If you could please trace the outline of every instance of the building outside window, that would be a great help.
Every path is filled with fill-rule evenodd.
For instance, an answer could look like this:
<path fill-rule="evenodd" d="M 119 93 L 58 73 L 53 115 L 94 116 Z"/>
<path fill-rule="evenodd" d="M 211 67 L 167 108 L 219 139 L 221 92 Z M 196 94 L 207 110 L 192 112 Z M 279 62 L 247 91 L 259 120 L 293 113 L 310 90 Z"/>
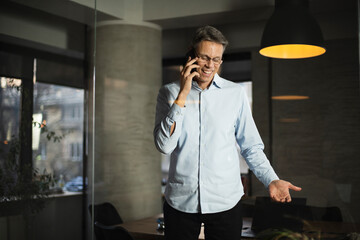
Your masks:
<path fill-rule="evenodd" d="M 73 161 L 81 161 L 82 159 L 82 144 L 78 142 L 76 143 L 71 143 L 70 146 L 70 157 L 72 160 Z"/>
<path fill-rule="evenodd" d="M 18 140 L 19 132 L 19 127 L 21 107 L 21 92 L 18 90 L 21 85 L 21 80 L 12 78 L 2 77 L 0 79 L 0 128 L 0 167 L 2 167 L 1 164 L 3 164 L 6 158 L 8 152 L 10 148 L 10 144 L 12 140 Z"/>
<path fill-rule="evenodd" d="M 33 134 L 33 166 L 41 172 L 45 170 L 53 175 L 57 181 L 62 175 L 65 183 L 81 177 L 83 172 L 83 154 L 82 150 L 83 140 L 83 126 L 84 90 L 75 88 L 37 82 L 34 86 L 34 103 L 33 120 L 44 126 L 44 130 L 40 131 L 37 126 L 34 127 Z"/>

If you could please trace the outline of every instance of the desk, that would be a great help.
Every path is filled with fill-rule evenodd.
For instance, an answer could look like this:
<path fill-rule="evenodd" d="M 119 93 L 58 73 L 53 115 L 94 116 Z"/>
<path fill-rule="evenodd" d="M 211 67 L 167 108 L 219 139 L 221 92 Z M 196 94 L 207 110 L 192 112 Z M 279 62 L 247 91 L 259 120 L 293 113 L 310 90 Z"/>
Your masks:
<path fill-rule="evenodd" d="M 139 220 L 134 221 L 126 222 L 120 225 L 121 226 L 128 230 L 135 240 L 141 239 L 142 240 L 164 240 L 164 233 L 157 230 L 157 218 L 162 217 L 162 214 L 160 214 L 155 216 Z M 356 224 L 339 222 L 326 222 L 308 221 L 309 225 L 304 225 L 304 233 L 313 235 L 317 234 L 317 232 L 321 231 L 321 237 L 332 238 L 338 237 L 347 233 L 354 232 L 360 233 L 360 224 Z M 243 218 L 243 234 L 248 229 L 252 228 L 251 227 L 252 218 Z M 204 240 L 204 232 L 202 227 L 199 239 Z M 243 237 L 243 239 L 250 239 L 247 237 Z"/>
<path fill-rule="evenodd" d="M 139 220 L 134 221 L 126 222 L 120 225 L 121 226 L 128 230 L 135 240 L 141 239 L 142 240 L 162 240 L 164 239 L 164 235 L 163 231 L 158 231 L 157 228 L 158 225 L 157 220 L 160 217 L 164 217 L 162 216 L 164 215 L 160 214 L 155 216 Z M 201 232 L 198 238 L 202 240 L 205 239 L 203 230 L 202 226 L 201 231 Z"/>
<path fill-rule="evenodd" d="M 128 230 L 135 240 L 141 239 L 142 240 L 160 240 L 164 239 L 164 235 L 163 231 L 158 231 L 157 228 L 157 219 L 160 217 L 164 217 L 162 216 L 164 215 L 160 214 L 155 216 L 139 220 L 134 221 L 126 222 L 120 225 L 121 226 Z M 243 232 L 251 228 L 252 218 L 243 218 L 243 228 L 244 228 Z M 202 226 L 201 231 L 199 236 L 199 240 L 204 240 L 205 238 L 204 233 L 204 229 Z M 250 238 L 246 237 L 244 238 L 248 239 Z"/>

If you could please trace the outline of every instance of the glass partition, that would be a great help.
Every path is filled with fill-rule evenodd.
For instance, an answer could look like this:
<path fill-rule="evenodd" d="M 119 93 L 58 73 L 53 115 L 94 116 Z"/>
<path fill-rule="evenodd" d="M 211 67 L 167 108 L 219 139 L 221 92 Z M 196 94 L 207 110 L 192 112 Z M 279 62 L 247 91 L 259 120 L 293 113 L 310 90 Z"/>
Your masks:
<path fill-rule="evenodd" d="M 358 40 L 358 22 L 357 1 L 349 1 L 347 6 L 343 6 L 332 14 L 324 12 L 320 14 L 317 10 L 316 4 L 310 5 L 323 31 L 327 51 L 323 56 L 308 59 L 290 60 L 269 59 L 259 56 L 257 52 L 253 54 L 253 79 L 254 117 L 266 146 L 265 150 L 271 162 L 279 176 L 303 188 L 301 192 L 292 192 L 293 198 L 305 198 L 311 212 L 321 211 L 316 220 L 338 221 L 354 223 L 360 223 L 360 211 L 357 203 L 360 196 L 358 185 L 360 179 L 357 173 L 360 166 L 358 160 L 359 151 L 360 115 Z M 253 176 L 252 193 L 256 196 L 267 196 L 267 191 L 257 181 Z M 335 18 L 339 25 L 328 25 Z"/>
<path fill-rule="evenodd" d="M 360 121 L 359 72 L 359 19 L 357 0 L 348 1 L 342 5 L 330 4 L 322 8 L 312 0 L 311 5 L 324 33 L 327 52 L 321 57 L 299 60 L 280 60 L 263 58 L 258 52 L 258 43 L 266 18 L 263 11 L 273 6 L 254 7 L 253 11 L 264 18 L 247 20 L 222 18 L 229 13 L 200 12 L 195 5 L 190 14 L 179 17 L 182 13 L 171 1 L 107 1 L 100 0 L 82 1 L 25 1 L 15 0 L 0 2 L 0 239 L 95 239 L 93 222 L 97 220 L 94 206 L 111 202 L 124 223 L 161 215 L 169 157 L 161 155 L 154 146 L 152 133 L 154 126 L 156 98 L 161 85 L 178 80 L 178 62 L 182 62 L 192 35 L 197 27 L 210 24 L 221 30 L 230 41 L 224 60 L 224 68 L 220 75 L 236 82 L 242 82 L 249 95 L 254 118 L 265 145 L 265 152 L 280 177 L 302 187 L 302 192 L 292 192 L 294 198 L 305 198 L 308 206 L 322 208 L 335 207 L 341 211 L 341 222 L 360 223 L 359 190 Z M 269 195 L 267 190 L 248 169 L 244 161 L 239 156 L 246 193 L 242 201 L 254 207 L 256 197 Z M 176 64 L 164 64 L 168 59 L 177 60 Z M 167 11 L 170 16 L 162 16 Z"/>
<path fill-rule="evenodd" d="M 140 18 L 136 9 L 124 8 L 123 21 L 114 19 L 98 19 L 96 27 L 96 56 L 95 87 L 90 88 L 95 97 L 94 134 L 93 156 L 94 160 L 92 181 L 93 187 L 94 204 L 111 202 L 125 222 L 141 219 L 161 213 L 162 188 L 165 183 L 169 157 L 162 156 L 154 148 L 152 134 L 157 91 L 161 85 L 178 80 L 179 66 L 182 61 L 192 36 L 198 26 L 212 24 L 220 29 L 230 41 L 224 60 L 224 71 L 219 74 L 234 81 L 251 81 L 253 115 L 265 146 L 265 152 L 280 177 L 302 187 L 302 192 L 292 192 L 293 198 L 306 198 L 307 206 L 326 211 L 330 207 L 335 207 L 341 211 L 341 217 L 334 220 L 353 223 L 360 222 L 357 202 L 360 195 L 356 187 L 359 180 L 358 174 L 359 124 L 359 93 L 358 24 L 357 1 L 348 1 L 345 5 L 327 4 L 325 9 L 317 3 L 311 2 L 311 8 L 323 31 L 327 50 L 324 56 L 300 60 L 283 60 L 269 59 L 259 55 L 258 50 L 260 38 L 266 19 L 262 18 L 255 21 L 228 20 L 220 23 L 186 16 L 179 17 L 173 16 L 164 17 L 162 11 L 155 11 L 157 4 L 163 3 L 162 9 L 175 9 L 161 1 L 152 2 L 153 6 L 144 1 Z M 254 206 L 256 197 L 268 196 L 268 190 L 250 173 L 245 180 L 248 187 L 243 202 Z M 247 56 L 247 61 L 239 66 L 232 56 Z M 254 9 L 255 13 L 264 14 L 263 9 Z M 159 24 L 159 30 L 149 22 Z M 251 69 L 242 73 L 242 68 Z M 269 11 L 272 6 L 266 6 Z"/>
<path fill-rule="evenodd" d="M 16 240 L 21 239 L 91 239 L 91 234 L 86 222 L 90 218 L 86 200 L 87 194 L 88 177 L 86 172 L 88 147 L 87 143 L 88 115 L 87 117 L 88 99 L 87 64 L 89 60 L 87 54 L 88 43 L 90 36 L 86 36 L 87 29 L 94 25 L 95 13 L 94 9 L 95 1 L 89 1 L 88 6 L 79 3 L 52 1 L 1 1 L 0 6 L 0 110 L 0 239 Z"/>
<path fill-rule="evenodd" d="M 118 18 L 105 18 L 99 14 L 97 19 L 96 26 L 89 33 L 92 37 L 90 42 L 91 50 L 95 45 L 94 69 L 89 69 L 89 75 L 95 78 L 89 80 L 89 97 L 94 103 L 90 108 L 89 132 L 93 131 L 94 138 L 89 141 L 89 155 L 95 159 L 92 166 L 89 161 L 88 170 L 93 191 L 92 204 L 99 205 L 107 202 L 112 204 L 124 222 L 143 218 L 161 213 L 162 196 L 161 191 L 161 157 L 155 148 L 153 142 L 152 130 L 154 125 L 156 97 L 161 84 L 161 28 L 157 25 L 142 20 L 142 6 L 136 5 L 141 2 L 122 5 L 121 1 L 109 4 L 104 1 L 96 1 L 101 9 L 98 13 L 103 11 L 106 5 L 114 9 L 122 9 L 115 14 Z"/>

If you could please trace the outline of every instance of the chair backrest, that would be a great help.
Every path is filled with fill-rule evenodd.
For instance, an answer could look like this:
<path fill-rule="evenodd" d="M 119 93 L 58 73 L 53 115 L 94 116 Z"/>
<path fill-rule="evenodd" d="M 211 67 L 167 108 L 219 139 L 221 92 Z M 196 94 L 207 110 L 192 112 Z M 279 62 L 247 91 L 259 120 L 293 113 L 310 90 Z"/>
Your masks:
<path fill-rule="evenodd" d="M 99 222 L 102 224 L 107 226 L 119 224 L 123 223 L 123 221 L 118 213 L 116 209 L 111 203 L 107 202 L 103 203 L 94 205 L 94 220 L 95 222 Z M 89 205 L 89 211 L 91 215 L 92 209 L 92 205 Z"/>
<path fill-rule="evenodd" d="M 306 198 L 293 198 L 291 203 L 280 203 L 272 202 L 269 197 L 257 197 L 255 205 L 252 226 L 252 230 L 256 232 L 271 228 L 274 229 L 284 228 L 289 229 L 295 231 L 301 232 L 305 220 L 320 221 L 331 221 L 342 222 L 342 215 L 340 209 L 337 207 L 318 207 L 310 206 L 306 205 Z"/>
<path fill-rule="evenodd" d="M 242 202 L 242 216 L 245 217 L 253 217 L 254 215 L 254 213 L 255 205 L 253 204 Z"/>
<path fill-rule="evenodd" d="M 99 239 L 97 235 L 96 234 L 97 240 L 99 240 L 134 240 L 130 234 L 127 230 L 120 226 L 107 226 L 99 222 L 95 222 L 94 224 L 96 232 L 100 233 L 101 237 L 100 239 Z"/>
<path fill-rule="evenodd" d="M 306 206 L 308 207 L 307 211 L 308 215 L 307 220 L 320 221 L 327 221 L 342 222 L 343 220 L 340 208 L 335 206 L 331 207 L 324 207 Z"/>
<path fill-rule="evenodd" d="M 252 226 L 252 230 L 256 232 L 262 231 L 266 229 L 280 229 L 284 228 L 293 230 L 294 231 L 302 231 L 303 223 L 301 219 L 301 211 L 306 203 L 306 198 L 293 198 L 291 203 L 282 203 L 272 202 L 269 197 L 257 197 L 256 199 L 253 218 Z"/>

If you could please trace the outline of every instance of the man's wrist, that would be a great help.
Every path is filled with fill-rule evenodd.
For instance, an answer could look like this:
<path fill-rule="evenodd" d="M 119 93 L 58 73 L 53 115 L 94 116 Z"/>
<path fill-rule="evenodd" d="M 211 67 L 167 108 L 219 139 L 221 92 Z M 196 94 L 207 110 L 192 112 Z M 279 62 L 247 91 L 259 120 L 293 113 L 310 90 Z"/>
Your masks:
<path fill-rule="evenodd" d="M 182 94 L 184 93 L 179 93 L 179 94 L 175 101 L 173 102 L 175 103 L 181 107 L 185 107 L 186 95 Z"/>
<path fill-rule="evenodd" d="M 181 100 L 175 100 L 174 103 L 183 108 L 184 106 L 185 108 L 185 101 Z"/>
<path fill-rule="evenodd" d="M 280 179 L 275 179 L 273 180 L 269 183 L 268 187 L 270 187 L 270 185 L 276 184 L 279 180 Z"/>

